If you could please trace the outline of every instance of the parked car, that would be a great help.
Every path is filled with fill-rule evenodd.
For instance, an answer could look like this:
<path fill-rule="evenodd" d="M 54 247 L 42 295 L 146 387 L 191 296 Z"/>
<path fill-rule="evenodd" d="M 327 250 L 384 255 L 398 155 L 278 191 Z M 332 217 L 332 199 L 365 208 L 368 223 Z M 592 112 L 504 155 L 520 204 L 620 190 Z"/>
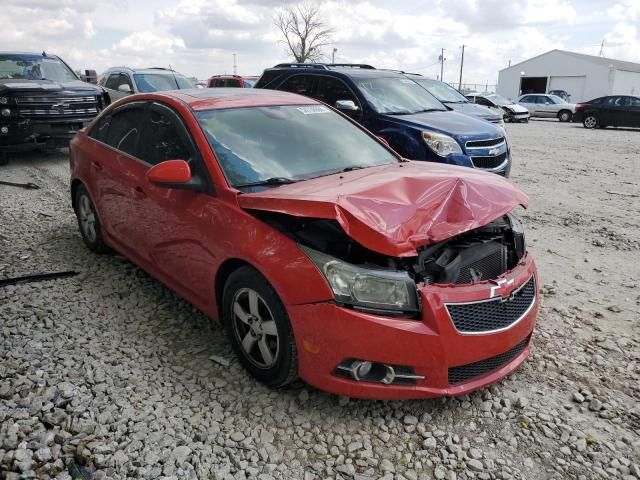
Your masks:
<path fill-rule="evenodd" d="M 495 382 L 513 371 L 527 357 L 539 303 L 536 267 L 526 248 L 522 225 L 512 211 L 527 198 L 513 183 L 482 171 L 434 163 L 407 161 L 354 121 L 307 96 L 256 89 L 203 89 L 135 95 L 109 107 L 89 128 L 79 133 L 71 143 L 71 196 L 83 239 L 88 249 L 101 253 L 111 246 L 226 327 L 228 336 L 243 366 L 259 380 L 275 388 L 299 378 L 323 390 L 352 397 L 405 398 L 461 395 Z"/>
<path fill-rule="evenodd" d="M 108 99 L 104 96 L 104 89 L 80 80 L 71 68 L 59 56 L 46 54 L 7 52 L 0 52 L 0 166 L 8 163 L 8 153 L 43 148 L 65 147 L 76 132 L 88 124 L 105 105 Z"/>
<path fill-rule="evenodd" d="M 573 122 L 582 122 L 585 128 L 605 128 L 609 126 L 618 127 L 640 127 L 640 97 L 616 95 L 617 96 L 607 96 L 598 98 L 577 104 L 573 118 Z"/>
<path fill-rule="evenodd" d="M 570 122 L 575 110 L 575 104 L 568 103 L 558 96 L 545 94 L 528 94 L 518 97 L 517 103 L 528 109 L 531 117 L 550 118 L 557 118 L 562 122 Z"/>
<path fill-rule="evenodd" d="M 369 65 L 351 64 L 280 64 L 273 68 L 265 70 L 255 87 L 293 92 L 320 100 L 360 123 L 375 134 L 385 139 L 393 149 L 406 158 L 452 164 L 483 169 L 505 176 L 509 175 L 511 167 L 511 151 L 504 131 L 497 126 L 450 110 L 426 90 L 399 72 L 377 69 Z"/>
<path fill-rule="evenodd" d="M 257 76 L 222 75 L 215 75 L 208 79 L 208 87 L 213 88 L 223 87 L 234 88 L 253 88 L 259 77 Z"/>
<path fill-rule="evenodd" d="M 529 111 L 524 107 L 505 98 L 500 95 L 492 93 L 470 93 L 465 96 L 471 102 L 501 111 L 503 111 L 504 121 L 507 122 L 528 122 L 530 115 Z"/>
<path fill-rule="evenodd" d="M 113 67 L 105 71 L 100 79 L 99 84 L 105 87 L 112 101 L 116 100 L 135 93 L 145 93 L 178 89 L 189 89 L 194 88 L 193 84 L 188 78 L 173 70 L 159 67 L 147 68 Z"/>
<path fill-rule="evenodd" d="M 561 98 L 567 102 L 571 101 L 570 100 L 571 96 L 566 90 L 551 90 L 547 93 L 550 95 L 555 95 Z"/>
<path fill-rule="evenodd" d="M 409 77 L 428 91 L 440 101 L 452 110 L 503 126 L 504 123 L 502 110 L 498 111 L 485 107 L 481 105 L 472 103 L 462 94 L 457 90 L 448 84 L 439 80 L 429 79 L 418 75 L 410 74 Z"/>

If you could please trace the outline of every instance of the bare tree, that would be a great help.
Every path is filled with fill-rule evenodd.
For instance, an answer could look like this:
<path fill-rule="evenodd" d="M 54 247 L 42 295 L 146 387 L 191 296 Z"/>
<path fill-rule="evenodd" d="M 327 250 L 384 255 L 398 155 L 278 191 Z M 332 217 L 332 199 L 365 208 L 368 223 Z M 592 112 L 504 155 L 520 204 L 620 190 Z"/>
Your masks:
<path fill-rule="evenodd" d="M 283 7 L 274 19 L 275 24 L 282 34 L 284 38 L 281 42 L 286 45 L 287 49 L 298 63 L 318 61 L 322 58 L 322 48 L 330 43 L 333 30 L 328 27 L 317 6 L 310 4 L 304 4 L 295 6 Z"/>

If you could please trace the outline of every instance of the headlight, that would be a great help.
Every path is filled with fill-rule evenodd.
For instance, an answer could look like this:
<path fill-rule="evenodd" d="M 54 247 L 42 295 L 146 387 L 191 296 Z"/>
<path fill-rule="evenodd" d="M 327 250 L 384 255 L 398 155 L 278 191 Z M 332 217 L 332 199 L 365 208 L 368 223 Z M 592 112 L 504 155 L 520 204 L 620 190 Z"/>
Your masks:
<path fill-rule="evenodd" d="M 364 268 L 350 264 L 331 256 L 301 245 L 299 246 L 305 254 L 310 258 L 323 274 L 333 292 L 337 302 L 350 305 L 361 310 L 377 313 L 415 313 L 419 311 L 416 285 L 406 272 L 391 270 Z"/>
<path fill-rule="evenodd" d="M 526 251 L 526 241 L 523 226 L 521 220 L 517 216 L 512 213 L 507 214 L 511 228 L 513 236 L 514 246 L 518 259 L 520 259 L 525 255 Z"/>
<path fill-rule="evenodd" d="M 2 108 L 4 109 L 0 110 L 0 114 L 5 117 L 10 116 L 11 114 L 11 110 L 8 108 Z"/>
<path fill-rule="evenodd" d="M 422 132 L 422 136 L 425 142 L 433 152 L 440 156 L 446 156 L 457 153 L 462 153 L 462 149 L 456 140 L 447 135 L 433 132 Z"/>
<path fill-rule="evenodd" d="M 0 104 L 4 104 L 3 105 L 8 103 L 8 98 L 6 97 L 0 97 Z"/>

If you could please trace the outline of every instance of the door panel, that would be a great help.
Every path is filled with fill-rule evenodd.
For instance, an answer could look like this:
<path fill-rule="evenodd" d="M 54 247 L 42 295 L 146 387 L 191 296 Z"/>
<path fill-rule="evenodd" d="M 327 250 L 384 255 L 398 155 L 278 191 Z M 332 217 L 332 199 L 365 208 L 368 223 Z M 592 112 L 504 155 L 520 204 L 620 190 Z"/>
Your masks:
<path fill-rule="evenodd" d="M 215 198 L 205 193 L 161 187 L 147 181 L 145 174 L 136 179 L 140 193 L 137 201 L 143 213 L 138 227 L 141 235 L 141 244 L 153 267 L 168 277 L 183 290 L 200 301 L 207 301 L 213 293 L 213 278 L 215 254 L 208 246 L 215 240 L 214 236 L 217 213 Z M 188 162 L 194 175 L 207 177 L 204 165 L 180 118 L 170 108 L 154 103 L 149 109 L 144 138 L 145 146 L 141 153 L 145 162 L 153 166 L 166 160 L 181 159 Z"/>

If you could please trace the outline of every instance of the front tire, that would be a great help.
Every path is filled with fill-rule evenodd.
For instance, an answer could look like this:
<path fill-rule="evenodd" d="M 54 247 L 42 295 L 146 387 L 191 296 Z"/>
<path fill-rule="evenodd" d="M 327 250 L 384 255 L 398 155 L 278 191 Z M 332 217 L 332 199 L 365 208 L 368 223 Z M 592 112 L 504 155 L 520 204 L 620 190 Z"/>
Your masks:
<path fill-rule="evenodd" d="M 74 208 L 77 218 L 80 231 L 84 242 L 88 249 L 96 253 L 107 253 L 109 249 L 104 242 L 101 230 L 101 225 L 92 200 L 87 190 L 84 185 L 79 185 L 75 193 L 74 202 Z"/>
<path fill-rule="evenodd" d="M 265 278 L 258 271 L 246 265 L 233 272 L 226 282 L 223 293 L 223 321 L 230 341 L 244 368 L 259 381 L 273 388 L 282 387 L 294 381 L 297 377 L 298 365 L 297 352 L 290 322 L 285 308 L 277 293 Z"/>
<path fill-rule="evenodd" d="M 599 122 L 597 117 L 592 114 L 588 114 L 583 120 L 583 126 L 588 129 L 592 129 L 598 126 Z"/>
<path fill-rule="evenodd" d="M 572 115 L 570 111 L 569 111 L 563 110 L 565 111 L 560 111 L 558 114 L 558 118 L 560 122 L 569 122 L 571 119 Z"/>

